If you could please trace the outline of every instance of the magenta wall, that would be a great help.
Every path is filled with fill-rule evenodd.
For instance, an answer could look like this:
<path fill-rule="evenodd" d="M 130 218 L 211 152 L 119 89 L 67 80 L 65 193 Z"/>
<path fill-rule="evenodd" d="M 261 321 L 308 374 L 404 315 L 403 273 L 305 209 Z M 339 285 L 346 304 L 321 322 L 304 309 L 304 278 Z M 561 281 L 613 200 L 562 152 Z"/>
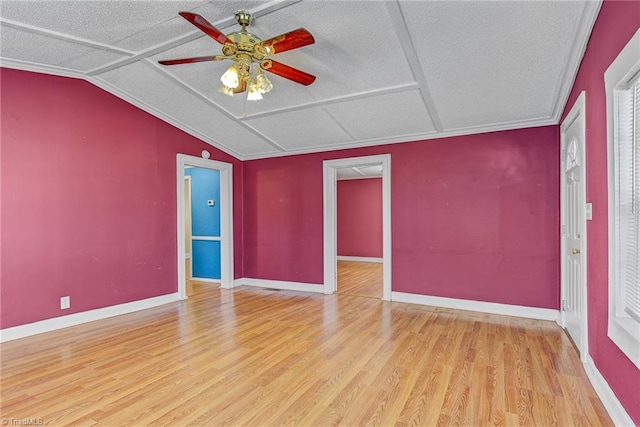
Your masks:
<path fill-rule="evenodd" d="M 321 283 L 323 274 L 322 229 L 323 218 L 322 171 L 322 154 L 290 157 L 285 157 L 243 162 L 244 198 L 243 239 L 244 255 L 243 262 L 244 277 L 310 283 Z"/>
<path fill-rule="evenodd" d="M 382 226 L 382 178 L 373 178 L 370 179 L 341 180 L 337 182 L 337 255 L 342 256 L 349 256 L 382 258 L 383 239 Z"/>
<path fill-rule="evenodd" d="M 564 118 L 581 92 L 586 90 L 586 137 L 587 201 L 593 203 L 593 220 L 587 223 L 588 265 L 587 269 L 589 352 L 596 366 L 605 378 L 636 424 L 640 425 L 640 372 L 607 336 L 608 308 L 608 222 L 606 104 L 604 81 L 604 73 L 609 66 L 640 26 L 640 2 L 604 1 L 564 113 Z"/>
<path fill-rule="evenodd" d="M 234 164 L 235 234 L 236 275 L 242 277 L 242 220 L 241 210 L 242 166 L 239 161 L 84 81 L 5 69 L 1 73 L 1 222 L 1 327 L 6 328 L 54 317 L 176 292 L 177 288 L 176 239 L 176 152 L 197 155 L 206 147 L 212 154 L 212 158 Z M 60 311 L 59 298 L 65 295 L 71 295 L 71 309 Z"/>
<path fill-rule="evenodd" d="M 557 126 L 543 127 L 366 148 L 245 162 L 244 271 L 246 277 L 320 284 L 323 280 L 322 160 L 386 153 L 391 153 L 392 175 L 392 278 L 394 291 L 557 309 L 559 297 L 559 138 Z"/>

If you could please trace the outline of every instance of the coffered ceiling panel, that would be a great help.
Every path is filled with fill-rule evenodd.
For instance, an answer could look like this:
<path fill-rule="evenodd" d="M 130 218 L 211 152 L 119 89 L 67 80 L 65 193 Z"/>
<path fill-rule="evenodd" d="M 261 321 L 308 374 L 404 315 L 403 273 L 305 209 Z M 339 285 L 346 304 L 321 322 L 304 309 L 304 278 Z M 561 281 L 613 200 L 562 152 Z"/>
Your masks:
<path fill-rule="evenodd" d="M 436 132 L 419 90 L 414 90 L 384 94 L 332 104 L 326 107 L 327 111 L 334 117 L 338 119 L 341 125 L 355 140 L 370 141 L 381 139 L 386 140 L 391 137 L 399 135 L 405 136 L 416 135 L 426 136 Z"/>
<path fill-rule="evenodd" d="M 210 3 L 206 1 L 82 1 L 75 0 L 57 1 L 2 1 L 1 13 L 3 18 L 28 24 L 54 32 L 132 50 L 140 50 L 180 35 L 184 32 L 176 11 L 196 9 Z M 153 36 L 147 44 L 139 43 L 137 35 L 152 32 Z M 227 2 L 219 2 L 221 9 L 230 14 L 235 11 L 234 5 Z"/>
<path fill-rule="evenodd" d="M 286 64 L 316 75 L 317 79 L 312 86 L 305 87 L 273 74 L 268 75 L 274 85 L 274 89 L 259 106 L 247 107 L 245 102 L 224 100 L 220 101 L 234 116 L 240 117 L 249 112 L 261 113 L 299 105 L 304 105 L 327 99 L 336 100 L 355 95 L 413 83 L 413 76 L 404 56 L 399 39 L 392 33 L 383 34 L 380 30 L 380 21 L 384 19 L 384 27 L 390 27 L 391 23 L 384 2 L 368 3 L 365 9 L 356 2 L 311 2 L 299 3 L 257 19 L 250 30 L 265 39 L 301 27 L 312 28 L 316 43 L 304 48 L 279 54 L 276 59 Z M 167 71 L 182 82 L 190 84 L 197 90 L 213 99 L 219 99 L 218 89 L 220 76 L 230 64 L 225 61 L 181 65 L 166 67 Z M 152 56 L 151 60 L 167 59 L 220 54 L 220 45 L 209 38 L 202 38 Z M 394 64 L 394 73 L 381 73 L 371 67 L 370 63 Z M 313 24 L 308 24 L 308 17 L 313 17 Z M 184 26 L 191 26 L 185 21 Z"/>
<path fill-rule="evenodd" d="M 327 148 L 328 146 L 342 144 L 353 139 L 337 120 L 322 108 L 317 108 L 289 112 L 278 114 L 277 118 L 270 116 L 245 120 L 248 124 L 261 133 L 270 135 L 280 145 L 287 151 L 297 152 L 316 151 L 320 148 Z"/>
<path fill-rule="evenodd" d="M 561 1 L 487 2 L 458 1 L 454 2 L 402 2 L 401 7 L 420 62 L 444 128 L 452 129 L 522 121 L 549 117 L 559 94 L 562 72 L 570 66 L 569 57 L 585 4 L 581 2 Z"/>
<path fill-rule="evenodd" d="M 597 1 L 447 1 L 443 2 L 396 0 L 363 1 L 309 0 L 238 1 L 197 0 L 93 1 L 2 0 L 0 4 L 0 65 L 87 80 L 199 138 L 243 160 L 325 150 L 397 142 L 558 123 L 601 3 Z M 218 92 L 221 74 L 232 64 L 230 60 L 163 66 L 157 60 L 221 54 L 221 45 L 179 15 L 180 10 L 198 13 L 225 34 L 240 30 L 233 13 L 246 9 L 254 19 L 246 30 L 265 39 L 303 27 L 313 35 L 315 43 L 273 55 L 273 59 L 316 76 L 314 84 L 305 86 L 268 72 L 274 88 L 260 101 L 248 101 L 244 92 L 232 98 Z"/>
<path fill-rule="evenodd" d="M 71 66 L 74 70 L 87 71 L 102 63 L 114 61 L 129 56 L 124 54 L 96 49 L 68 41 L 56 39 L 6 26 L 2 26 L 0 30 L 1 48 L 2 56 L 6 55 L 16 60 L 53 66 L 67 67 Z"/>
<path fill-rule="evenodd" d="M 315 44 L 278 55 L 277 60 L 302 68 L 319 78 L 309 88 L 316 99 L 336 98 L 345 95 L 391 87 L 414 82 L 411 70 L 405 58 L 400 40 L 393 29 L 393 23 L 384 1 L 303 1 L 263 17 L 260 21 L 260 27 L 256 27 L 256 32 L 267 37 L 286 32 L 299 27 L 307 28 L 315 37 Z"/>

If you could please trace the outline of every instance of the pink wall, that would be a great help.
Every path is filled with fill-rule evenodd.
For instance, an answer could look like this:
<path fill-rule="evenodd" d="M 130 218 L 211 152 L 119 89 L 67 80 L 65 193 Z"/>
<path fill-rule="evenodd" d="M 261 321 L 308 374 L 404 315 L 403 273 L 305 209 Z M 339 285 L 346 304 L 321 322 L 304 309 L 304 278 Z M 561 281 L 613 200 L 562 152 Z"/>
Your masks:
<path fill-rule="evenodd" d="M 640 1 L 604 1 L 564 113 L 563 118 L 569 111 L 580 92 L 586 91 L 586 135 L 587 201 L 593 203 L 593 220 L 587 223 L 588 265 L 587 269 L 589 352 L 596 365 L 636 424 L 640 425 L 640 372 L 607 336 L 608 308 L 608 223 L 606 105 L 603 75 L 605 71 L 640 26 Z"/>
<path fill-rule="evenodd" d="M 337 255 L 342 256 L 373 257 L 382 258 L 382 181 L 380 177 L 370 179 L 340 180 L 337 184 Z"/>
<path fill-rule="evenodd" d="M 234 207 L 236 276 L 314 283 L 322 283 L 322 160 L 383 153 L 392 154 L 393 291 L 542 307 L 557 308 L 559 291 L 558 214 L 558 129 L 554 126 L 290 157 L 240 162 L 84 81 L 1 69 L 0 250 L 0 327 L 5 328 L 62 315 L 175 292 L 175 153 L 181 152 L 198 156 L 203 147 L 212 152 L 212 158 L 234 163 Z M 607 337 L 607 239 L 606 126 L 603 73 L 640 24 L 640 2 L 605 1 L 603 5 L 565 111 L 565 116 L 582 89 L 587 91 L 587 199 L 594 204 L 594 219 L 588 223 L 589 346 L 594 362 L 636 423 L 640 424 L 640 373 Z M 59 296 L 71 294 L 72 310 L 59 311 Z"/>
<path fill-rule="evenodd" d="M 92 85 L 80 80 L 2 69 L 1 73 L 1 182 L 2 188 L 1 219 L 1 327 L 6 328 L 54 317 L 176 292 L 176 152 L 198 156 L 205 147 L 212 153 L 212 158 L 234 164 L 235 234 L 236 275 L 242 276 L 241 162 Z M 65 295 L 71 295 L 71 309 L 60 311 L 59 298 Z"/>
<path fill-rule="evenodd" d="M 320 284 L 323 280 L 322 160 L 386 153 L 392 156 L 392 285 L 394 291 L 548 308 L 558 308 L 559 292 L 559 136 L 557 126 L 544 127 L 390 145 L 245 162 L 244 271 L 246 277 Z"/>
<path fill-rule="evenodd" d="M 244 277 L 310 283 L 321 283 L 323 273 L 322 230 L 323 217 L 322 174 L 321 154 L 302 156 L 273 158 L 265 160 L 243 162 L 244 181 L 243 200 L 244 212 L 243 223 L 244 241 Z"/>

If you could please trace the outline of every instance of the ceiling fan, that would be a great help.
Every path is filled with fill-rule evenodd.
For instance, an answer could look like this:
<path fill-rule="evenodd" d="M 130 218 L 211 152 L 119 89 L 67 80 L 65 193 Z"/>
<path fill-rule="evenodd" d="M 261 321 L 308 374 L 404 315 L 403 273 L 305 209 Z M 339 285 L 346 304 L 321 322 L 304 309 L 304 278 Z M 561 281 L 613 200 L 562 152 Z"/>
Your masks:
<path fill-rule="evenodd" d="M 315 76 L 271 59 L 271 55 L 313 44 L 315 39 L 304 27 L 263 41 L 256 36 L 247 32 L 246 28 L 252 21 L 251 13 L 244 11 L 237 11 L 235 17 L 242 30 L 225 35 L 200 15 L 189 12 L 178 12 L 181 16 L 222 45 L 222 55 L 207 56 L 157 61 L 163 65 L 173 65 L 230 59 L 234 62 L 221 77 L 222 84 L 219 91 L 232 97 L 234 93 L 248 92 L 247 100 L 257 100 L 262 99 L 262 94 L 269 92 L 272 88 L 272 84 L 262 71 L 267 71 L 303 85 L 309 85 L 315 81 Z"/>

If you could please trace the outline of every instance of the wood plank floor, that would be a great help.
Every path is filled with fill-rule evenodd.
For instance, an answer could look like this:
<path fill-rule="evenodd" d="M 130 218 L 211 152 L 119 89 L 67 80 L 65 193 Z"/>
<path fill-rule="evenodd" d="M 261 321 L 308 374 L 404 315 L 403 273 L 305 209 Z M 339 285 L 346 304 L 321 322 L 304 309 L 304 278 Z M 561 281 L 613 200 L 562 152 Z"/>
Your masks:
<path fill-rule="evenodd" d="M 200 281 L 191 277 L 191 263 L 189 259 L 185 263 L 185 278 L 187 289 L 187 295 L 190 295 L 189 289 L 192 289 L 197 286 L 201 286 L 220 287 L 220 283 Z"/>
<path fill-rule="evenodd" d="M 562 330 L 555 323 L 389 302 L 346 295 L 327 295 L 240 287 L 234 291 L 198 285 L 192 298 L 160 307 L 1 344 L 1 416 L 6 420 L 32 418 L 54 425 L 173 425 L 232 426 L 323 425 L 413 425 L 417 426 L 448 425 L 612 425 L 609 418 L 590 385 L 575 351 Z"/>
<path fill-rule="evenodd" d="M 337 265 L 338 279 L 337 292 L 340 294 L 371 297 L 376 298 L 382 298 L 382 280 L 383 276 L 382 263 L 343 261 L 338 261 Z"/>

